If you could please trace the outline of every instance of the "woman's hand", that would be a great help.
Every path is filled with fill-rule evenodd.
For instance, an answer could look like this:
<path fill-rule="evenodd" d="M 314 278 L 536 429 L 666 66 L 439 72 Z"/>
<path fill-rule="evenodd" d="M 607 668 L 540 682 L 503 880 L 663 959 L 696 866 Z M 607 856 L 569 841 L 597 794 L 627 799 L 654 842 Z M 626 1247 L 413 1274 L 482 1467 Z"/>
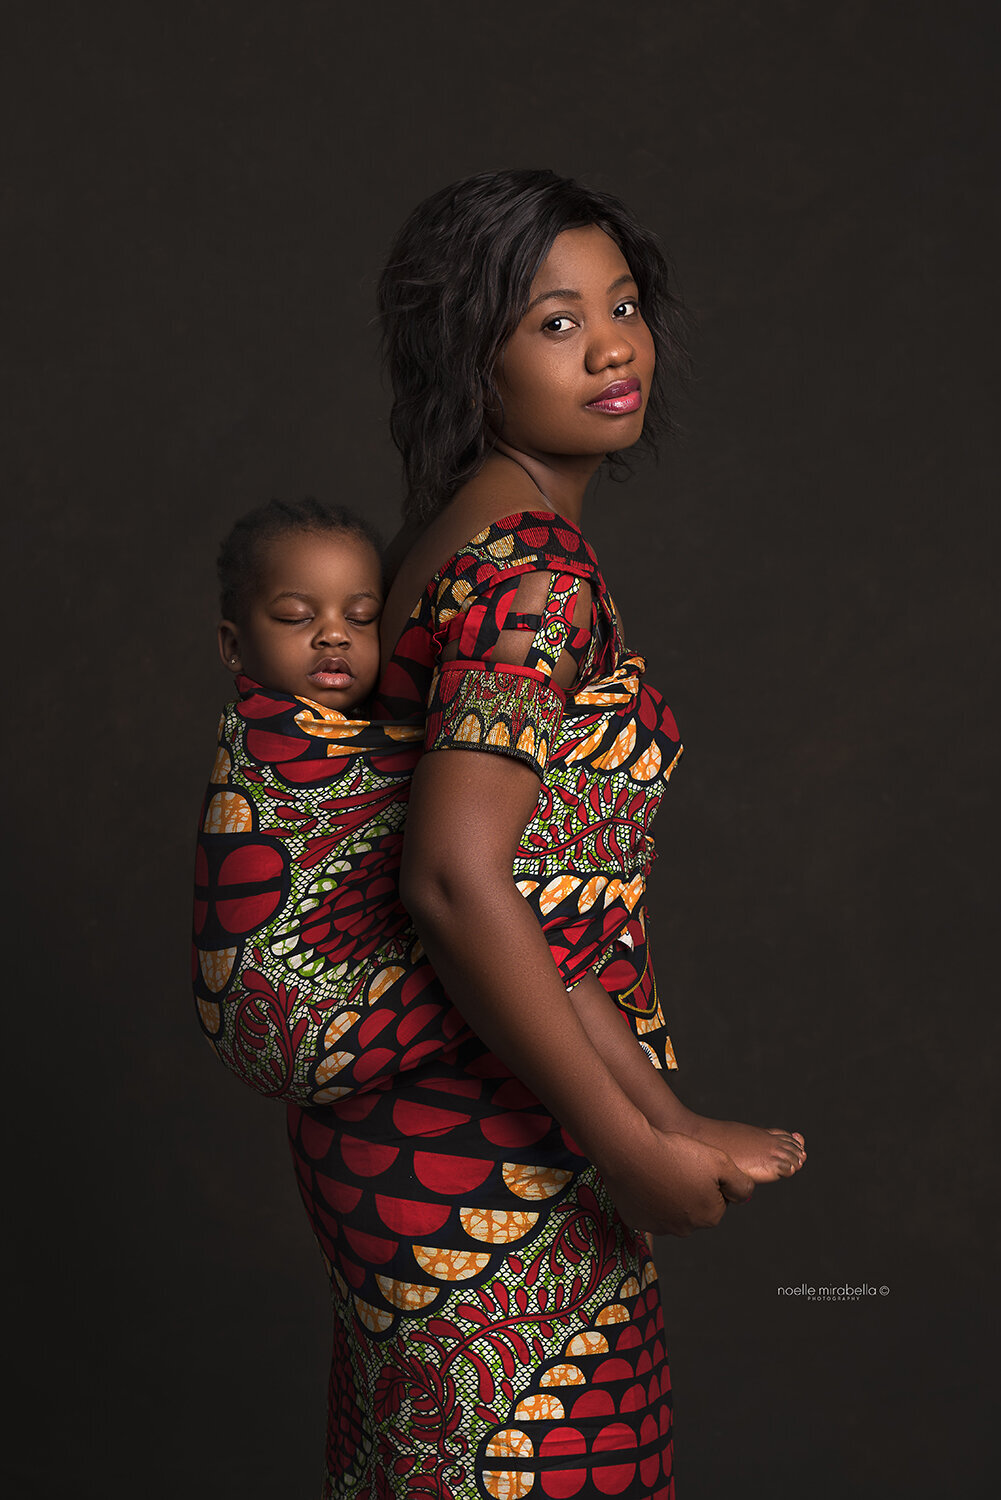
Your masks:
<path fill-rule="evenodd" d="M 754 1191 L 754 1181 L 723 1151 L 683 1134 L 662 1131 L 647 1125 L 620 1164 L 598 1164 L 616 1208 L 626 1224 L 656 1234 L 686 1236 L 696 1229 L 718 1225 L 728 1202 L 745 1202 Z"/>

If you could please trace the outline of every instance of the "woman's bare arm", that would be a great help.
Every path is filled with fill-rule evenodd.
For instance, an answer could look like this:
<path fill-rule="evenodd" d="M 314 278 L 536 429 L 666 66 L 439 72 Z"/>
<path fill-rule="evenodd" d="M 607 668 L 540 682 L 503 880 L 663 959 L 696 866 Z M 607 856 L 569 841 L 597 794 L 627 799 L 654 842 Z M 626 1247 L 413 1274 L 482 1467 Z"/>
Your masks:
<path fill-rule="evenodd" d="M 401 874 L 401 894 L 429 956 L 456 1007 L 482 1039 L 560 1121 L 601 1172 L 625 1222 L 658 1232 L 680 1234 L 719 1222 L 727 1201 L 744 1200 L 754 1183 L 721 1149 L 655 1125 L 628 1095 L 586 1033 L 565 990 L 538 921 L 516 889 L 511 872 L 518 841 L 536 806 L 539 780 L 528 766 L 500 754 L 451 749 L 426 753 L 414 774 Z"/>

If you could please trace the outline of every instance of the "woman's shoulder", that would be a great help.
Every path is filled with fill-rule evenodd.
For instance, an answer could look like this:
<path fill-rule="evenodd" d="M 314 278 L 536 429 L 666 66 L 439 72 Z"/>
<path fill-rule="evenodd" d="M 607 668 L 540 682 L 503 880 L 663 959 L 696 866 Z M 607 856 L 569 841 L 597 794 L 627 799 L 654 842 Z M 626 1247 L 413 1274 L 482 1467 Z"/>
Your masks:
<path fill-rule="evenodd" d="M 465 575 L 475 564 L 484 575 L 529 567 L 566 566 L 587 575 L 598 575 L 597 559 L 579 527 L 540 501 L 515 508 L 506 507 L 495 499 L 491 505 L 463 505 L 436 519 L 411 549 L 397 571 L 396 582 L 401 585 L 406 574 L 410 579 L 409 592 L 415 594 L 423 583 L 425 591 L 432 592 L 444 577 L 457 573 Z"/>
<path fill-rule="evenodd" d="M 466 573 L 473 565 L 484 580 L 493 574 L 504 574 L 533 567 L 541 569 L 567 565 L 573 570 L 589 573 L 597 570 L 596 558 L 578 526 L 553 511 L 544 509 L 522 509 L 494 516 L 464 538 L 430 580 L 433 584 L 452 572 Z"/>
<path fill-rule="evenodd" d="M 389 548 L 388 561 L 392 582 L 384 616 L 384 644 L 397 643 L 406 621 L 428 606 L 432 611 L 457 589 L 460 597 L 486 589 L 500 576 L 537 569 L 558 569 L 576 573 L 601 585 L 597 559 L 578 526 L 547 507 L 536 489 L 530 496 L 509 496 L 502 488 L 499 494 L 473 481 L 421 532 L 405 528 Z"/>
<path fill-rule="evenodd" d="M 435 568 L 429 563 L 415 571 L 407 594 L 438 615 L 442 606 L 462 606 L 470 595 L 482 595 L 511 576 L 534 572 L 567 572 L 579 575 L 601 590 L 603 585 L 596 558 L 579 529 L 553 511 L 526 510 L 495 516 L 470 534 L 466 527 L 462 541 L 455 544 Z"/>
<path fill-rule="evenodd" d="M 392 580 L 407 575 L 429 583 L 446 570 L 457 556 L 490 547 L 503 536 L 510 535 L 526 547 L 542 551 L 548 543 L 555 555 L 581 553 L 594 559 L 578 527 L 557 513 L 524 470 L 500 454 L 486 463 L 428 523 L 405 525 L 387 551 L 387 570 Z"/>

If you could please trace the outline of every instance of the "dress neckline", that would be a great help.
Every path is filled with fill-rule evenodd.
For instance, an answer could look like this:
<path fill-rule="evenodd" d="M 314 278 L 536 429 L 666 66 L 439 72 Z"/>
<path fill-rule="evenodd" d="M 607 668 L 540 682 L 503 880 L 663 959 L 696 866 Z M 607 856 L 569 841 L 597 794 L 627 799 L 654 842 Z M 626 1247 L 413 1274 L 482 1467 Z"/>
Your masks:
<path fill-rule="evenodd" d="M 586 542 L 580 527 L 554 510 L 519 510 L 505 515 L 481 528 L 474 536 L 478 537 L 493 529 L 510 530 L 517 529 L 508 524 L 525 518 L 541 519 L 551 524 L 555 521 L 573 531 Z M 431 577 L 422 592 L 422 597 L 458 557 L 460 553 L 471 545 L 473 538 L 471 537 L 451 554 Z"/>

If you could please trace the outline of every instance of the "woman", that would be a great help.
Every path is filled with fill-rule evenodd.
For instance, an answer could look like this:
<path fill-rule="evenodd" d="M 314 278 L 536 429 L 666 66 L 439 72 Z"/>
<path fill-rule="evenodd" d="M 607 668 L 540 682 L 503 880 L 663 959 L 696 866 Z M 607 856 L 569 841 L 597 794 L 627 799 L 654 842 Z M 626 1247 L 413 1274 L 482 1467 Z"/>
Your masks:
<path fill-rule="evenodd" d="M 801 1137 L 701 1119 L 682 1109 L 650 1063 L 672 1064 L 648 959 L 642 908 L 634 904 L 590 977 L 568 996 L 567 971 L 523 897 L 540 827 L 580 849 L 579 875 L 555 883 L 585 913 L 605 877 L 595 875 L 619 821 L 653 807 L 679 748 L 670 716 L 625 652 L 615 611 L 579 525 L 586 486 L 600 465 L 666 421 L 662 377 L 680 357 L 676 312 L 658 247 L 615 200 L 544 172 L 506 172 L 472 177 L 427 199 L 404 225 L 381 284 L 381 304 L 395 398 L 392 425 L 409 480 L 407 522 L 390 555 L 395 574 L 383 617 L 382 713 L 427 722 L 426 749 L 413 777 L 399 886 L 424 948 L 454 1005 L 423 1054 L 399 1062 L 399 1048 L 425 1024 L 426 961 L 419 949 L 384 982 L 402 987 L 396 1009 L 378 1002 L 363 1023 L 368 1086 L 324 1109 L 289 1107 L 290 1133 L 302 1192 L 332 1272 L 335 1320 L 326 1496 L 673 1495 L 669 1387 L 655 1272 L 642 1231 L 681 1233 L 718 1222 L 727 1202 L 748 1197 L 755 1181 L 793 1172 L 803 1159 Z M 595 706 L 628 700 L 612 744 L 584 728 Z"/>

